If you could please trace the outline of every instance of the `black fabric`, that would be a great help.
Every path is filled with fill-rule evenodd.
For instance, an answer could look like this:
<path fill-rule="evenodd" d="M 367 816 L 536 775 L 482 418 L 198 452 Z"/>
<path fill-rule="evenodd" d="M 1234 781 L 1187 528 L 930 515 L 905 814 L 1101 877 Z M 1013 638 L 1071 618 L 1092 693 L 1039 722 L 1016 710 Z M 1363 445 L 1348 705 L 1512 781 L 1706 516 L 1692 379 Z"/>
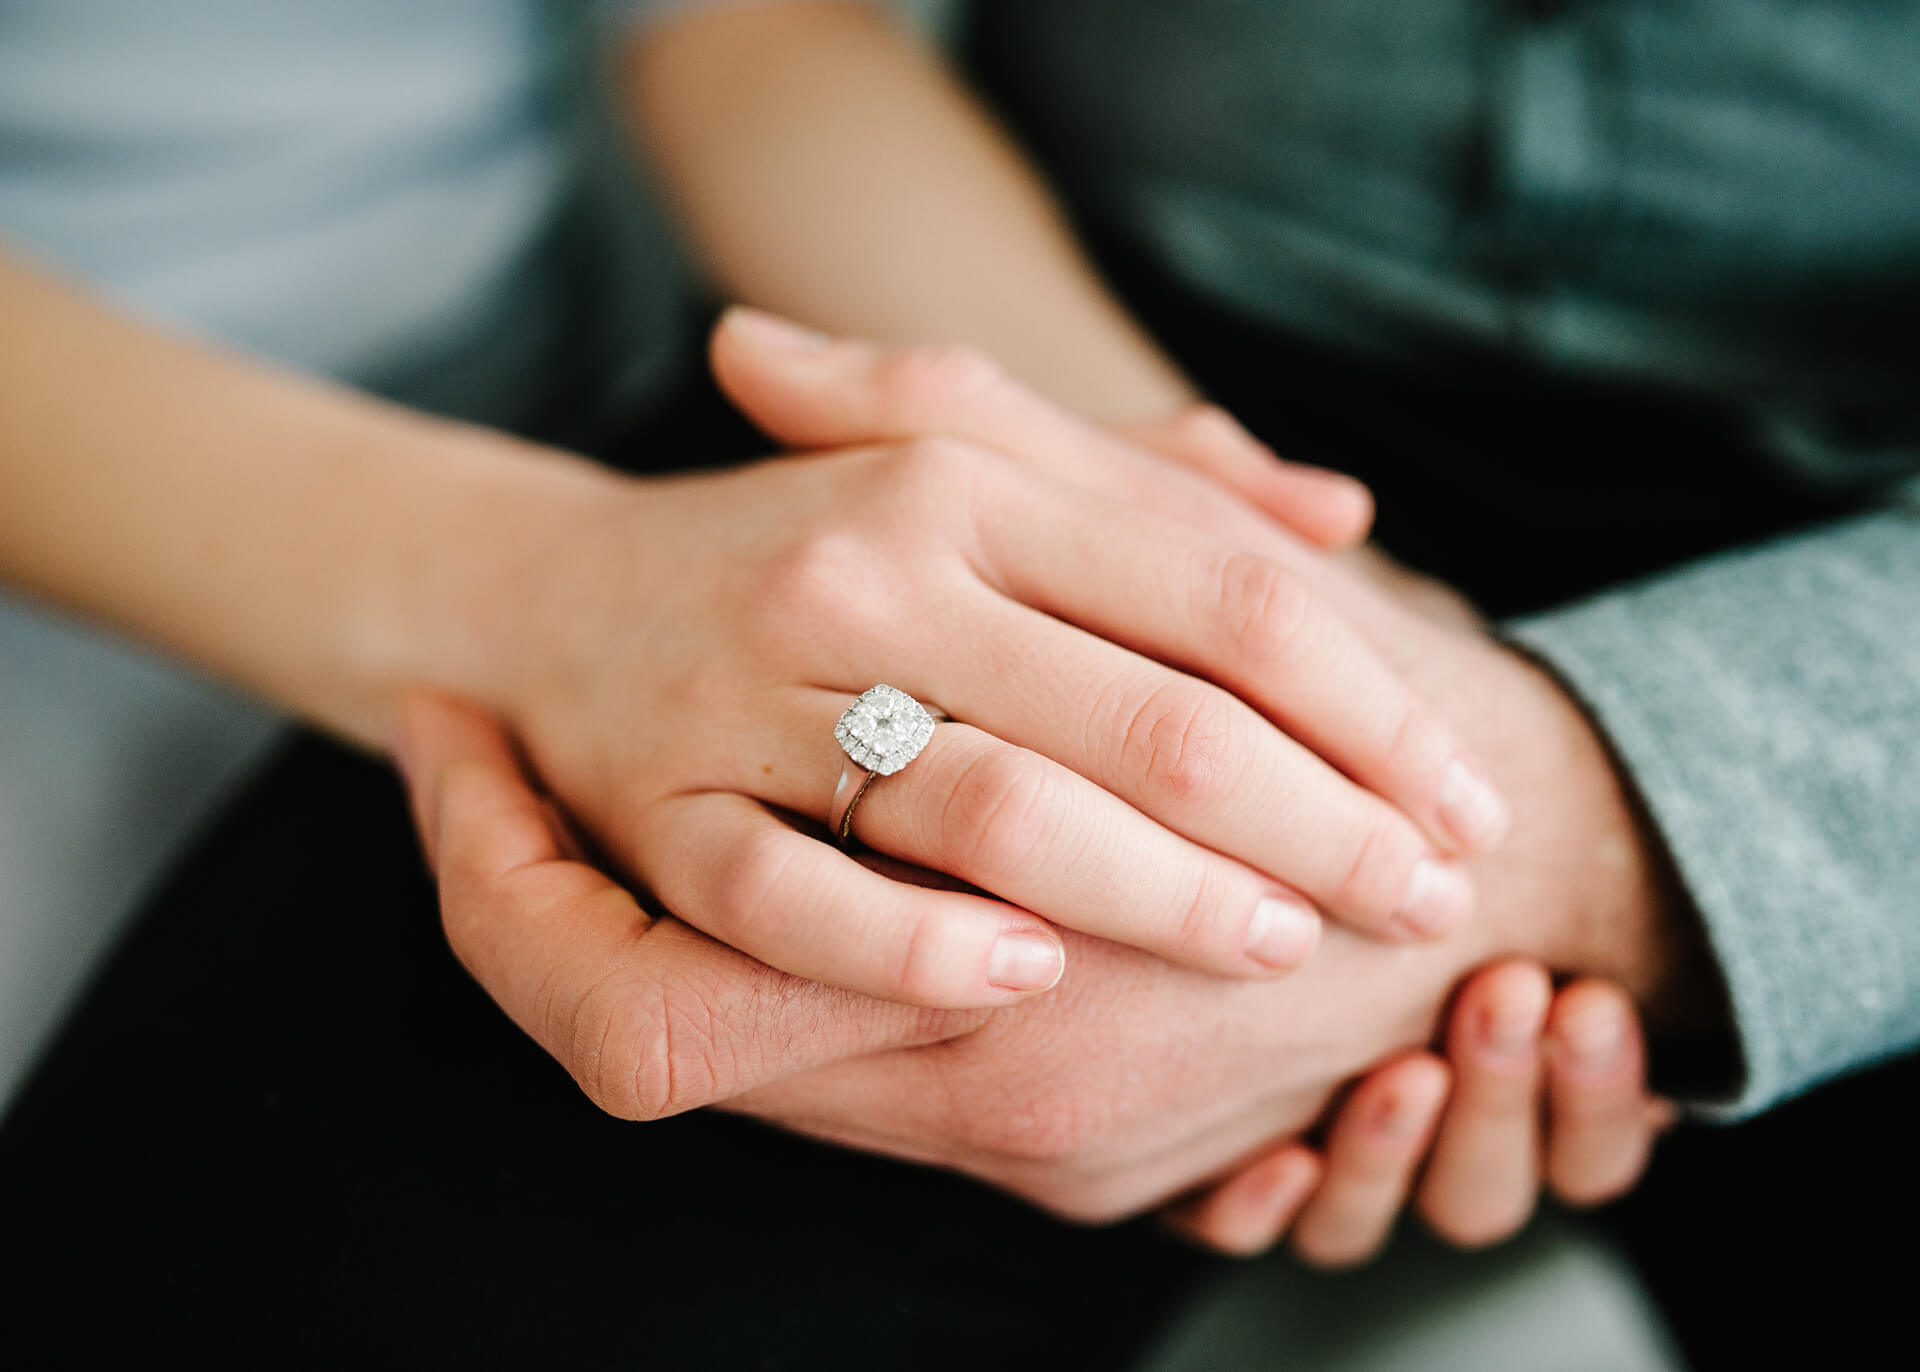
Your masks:
<path fill-rule="evenodd" d="M 20 1265 L 6 1280 L 0 1343 L 11 1366 L 114 1366 L 170 1350 L 272 1366 L 671 1367 L 1116 1366 L 1159 1323 L 1206 1260 L 1139 1225 L 1108 1232 L 1063 1226 L 954 1177 L 809 1144 L 716 1112 L 639 1125 L 604 1117 L 466 976 L 445 947 L 397 784 L 383 766 L 310 738 L 276 758 L 182 867 L 116 954 L 0 1129 L 0 1228 Z"/>

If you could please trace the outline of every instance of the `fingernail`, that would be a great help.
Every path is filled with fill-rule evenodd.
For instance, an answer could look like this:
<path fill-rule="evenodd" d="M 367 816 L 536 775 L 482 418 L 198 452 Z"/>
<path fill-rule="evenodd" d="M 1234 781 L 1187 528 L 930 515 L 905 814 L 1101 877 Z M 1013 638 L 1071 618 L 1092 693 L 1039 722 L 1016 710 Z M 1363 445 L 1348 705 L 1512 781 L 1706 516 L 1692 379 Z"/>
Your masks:
<path fill-rule="evenodd" d="M 1064 950 L 1059 943 L 1043 934 L 1027 931 L 1016 931 L 1001 935 L 993 947 L 988 968 L 988 984 L 998 989 L 1025 992 L 1049 989 L 1058 982 L 1064 971 Z"/>
<path fill-rule="evenodd" d="M 1321 923 L 1316 911 L 1299 902 L 1275 896 L 1267 896 L 1257 902 L 1247 928 L 1246 951 L 1252 959 L 1273 970 L 1291 970 L 1304 962 L 1317 942 Z"/>
<path fill-rule="evenodd" d="M 1438 803 L 1439 818 L 1452 836 L 1470 851 L 1482 851 L 1496 845 L 1504 836 L 1510 824 L 1510 810 L 1499 793 L 1487 782 L 1456 759 L 1447 769 Z"/>
<path fill-rule="evenodd" d="M 795 352 L 817 351 L 831 342 L 827 336 L 775 315 L 745 306 L 735 306 L 726 311 L 723 326 L 739 333 L 756 345 L 782 351 Z"/>
<path fill-rule="evenodd" d="M 1503 1057 L 1517 1058 L 1533 1050 L 1543 1026 L 1547 1002 L 1545 996 L 1521 1000 L 1509 997 L 1489 1007 L 1481 1024 L 1483 1044 L 1495 1054 Z"/>
<path fill-rule="evenodd" d="M 1608 1066 L 1615 1060 L 1624 1042 L 1625 1030 L 1621 1015 L 1609 1008 L 1593 1008 L 1561 1020 L 1557 1027 L 1558 1036 L 1565 1042 L 1577 1065 L 1584 1069 L 1595 1070 Z"/>
<path fill-rule="evenodd" d="M 1467 915 L 1473 901 L 1473 890 L 1470 880 L 1457 868 L 1423 858 L 1415 865 L 1396 918 L 1401 927 L 1413 936 L 1425 938 L 1438 937 L 1456 927 Z"/>

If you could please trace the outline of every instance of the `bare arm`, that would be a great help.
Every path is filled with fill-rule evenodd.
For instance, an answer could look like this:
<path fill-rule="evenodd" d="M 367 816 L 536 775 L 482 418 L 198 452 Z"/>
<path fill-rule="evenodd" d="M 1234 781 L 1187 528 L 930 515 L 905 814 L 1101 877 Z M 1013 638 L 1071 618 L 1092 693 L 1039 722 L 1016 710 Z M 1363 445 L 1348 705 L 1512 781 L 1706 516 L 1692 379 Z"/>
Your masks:
<path fill-rule="evenodd" d="M 622 106 L 714 277 L 730 295 L 830 331 L 904 342 L 959 342 L 979 348 L 1043 393 L 1094 419 L 1123 422 L 1163 415 L 1195 397 L 1191 386 L 1109 295 L 1076 244 L 1055 201 L 1003 132 L 912 37 L 873 6 L 832 0 L 700 10 L 639 33 L 622 56 Z"/>
<path fill-rule="evenodd" d="M 0 579 L 176 653 L 365 744 L 382 740 L 394 685 L 428 680 L 478 691 L 477 612 L 522 558 L 536 557 L 556 513 L 602 487 L 608 479 L 589 465 L 474 429 L 438 421 L 143 326 L 0 250 Z"/>

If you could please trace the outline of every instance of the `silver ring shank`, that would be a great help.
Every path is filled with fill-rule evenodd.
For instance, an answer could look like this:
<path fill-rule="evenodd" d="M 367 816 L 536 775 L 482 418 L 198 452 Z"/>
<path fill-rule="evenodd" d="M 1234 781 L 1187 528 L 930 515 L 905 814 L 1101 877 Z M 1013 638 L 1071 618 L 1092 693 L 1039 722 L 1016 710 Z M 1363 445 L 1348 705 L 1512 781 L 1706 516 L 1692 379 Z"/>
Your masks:
<path fill-rule="evenodd" d="M 828 814 L 828 827 L 835 841 L 843 850 L 850 851 L 857 845 L 851 833 L 855 813 L 860 802 L 879 773 L 854 764 L 851 759 L 844 760 L 830 803 Z M 951 716 L 937 706 L 921 706 L 936 723 L 951 722 Z"/>

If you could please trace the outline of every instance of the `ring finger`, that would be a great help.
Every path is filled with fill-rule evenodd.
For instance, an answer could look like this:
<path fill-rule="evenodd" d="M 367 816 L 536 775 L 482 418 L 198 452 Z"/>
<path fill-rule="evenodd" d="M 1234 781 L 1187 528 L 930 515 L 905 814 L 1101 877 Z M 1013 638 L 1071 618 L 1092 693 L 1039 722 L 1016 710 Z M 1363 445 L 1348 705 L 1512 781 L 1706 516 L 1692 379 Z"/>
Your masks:
<path fill-rule="evenodd" d="M 1319 918 L 1306 899 L 1252 869 L 1176 835 L 1064 766 L 963 723 L 939 724 L 922 753 L 896 775 L 875 779 L 854 814 L 853 834 L 876 850 L 961 879 L 1068 928 L 1144 949 L 1171 960 L 1220 974 L 1261 978 L 1304 962 L 1319 937 Z M 832 740 L 833 723 L 849 702 L 844 694 L 799 688 L 768 716 L 790 721 L 789 731 L 767 743 L 786 763 L 743 780 L 762 800 L 798 812 L 821 815 L 844 759 Z"/>

